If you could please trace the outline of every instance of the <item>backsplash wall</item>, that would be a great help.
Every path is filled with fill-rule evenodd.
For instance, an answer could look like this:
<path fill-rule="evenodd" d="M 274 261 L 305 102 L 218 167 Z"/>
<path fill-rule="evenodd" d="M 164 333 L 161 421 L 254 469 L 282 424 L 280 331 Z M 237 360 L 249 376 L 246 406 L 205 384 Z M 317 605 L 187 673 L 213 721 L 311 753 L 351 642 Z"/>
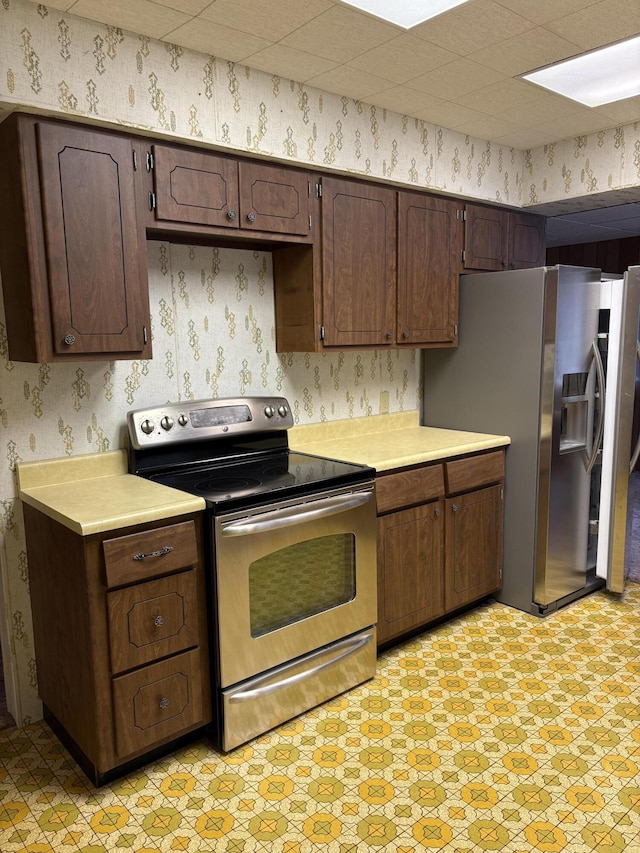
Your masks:
<path fill-rule="evenodd" d="M 625 185 L 640 168 L 632 153 L 640 144 L 640 125 L 530 153 L 502 147 L 371 106 L 238 66 L 232 63 L 79 18 L 24 0 L 0 0 L 0 109 L 27 108 L 55 115 L 79 116 L 90 120 L 313 166 L 328 171 L 351 172 L 480 199 L 516 205 L 566 198 Z M 391 411 L 417 408 L 421 396 L 416 351 L 280 355 L 275 354 L 271 255 L 251 251 L 207 249 L 150 242 L 148 246 L 154 358 L 150 361 L 32 365 L 8 362 L 3 315 L 0 311 L 0 447 L 6 461 L 0 472 L 0 634 L 11 710 L 20 724 L 40 717 L 28 588 L 28 569 L 20 503 L 16 499 L 14 471 L 17 462 L 120 448 L 126 411 L 165 400 L 278 392 L 290 399 L 298 423 L 378 413 L 380 391 L 389 391 Z"/>

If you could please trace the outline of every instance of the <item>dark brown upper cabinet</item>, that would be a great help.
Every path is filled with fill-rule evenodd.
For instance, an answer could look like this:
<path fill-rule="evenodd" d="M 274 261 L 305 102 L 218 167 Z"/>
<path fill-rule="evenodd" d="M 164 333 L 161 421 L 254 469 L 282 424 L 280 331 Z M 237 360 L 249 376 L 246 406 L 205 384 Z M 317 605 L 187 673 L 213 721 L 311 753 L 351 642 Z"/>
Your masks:
<path fill-rule="evenodd" d="M 545 218 L 534 214 L 529 214 L 481 205 L 467 204 L 464 208 L 464 250 L 462 256 L 461 272 L 476 270 L 489 271 L 535 267 L 545 264 L 546 249 L 545 234 Z"/>
<path fill-rule="evenodd" d="M 145 241 L 136 207 L 133 144 L 128 137 L 83 126 L 15 114 L 0 125 L 0 145 L 3 167 L 0 177 L 0 190 L 4 201 L 0 215 L 0 259 L 10 358 L 17 361 L 50 362 L 78 359 L 150 358 L 151 352 Z"/>
<path fill-rule="evenodd" d="M 297 247 L 274 250 L 274 271 L 276 302 L 276 347 L 278 351 L 315 351 L 343 347 L 399 347 L 452 346 L 457 342 L 457 266 L 461 244 L 461 225 L 454 202 L 425 194 L 397 191 L 391 187 L 359 181 L 323 177 L 321 184 L 321 236 L 312 248 Z"/>
<path fill-rule="evenodd" d="M 301 170 L 253 161 L 247 161 L 202 150 L 169 145 L 153 144 L 144 152 L 144 161 L 152 181 L 147 191 L 147 227 L 149 231 L 219 235 L 230 234 L 237 238 L 244 236 L 251 238 L 264 234 L 308 240 L 313 236 L 310 206 L 311 181 L 308 173 Z"/>

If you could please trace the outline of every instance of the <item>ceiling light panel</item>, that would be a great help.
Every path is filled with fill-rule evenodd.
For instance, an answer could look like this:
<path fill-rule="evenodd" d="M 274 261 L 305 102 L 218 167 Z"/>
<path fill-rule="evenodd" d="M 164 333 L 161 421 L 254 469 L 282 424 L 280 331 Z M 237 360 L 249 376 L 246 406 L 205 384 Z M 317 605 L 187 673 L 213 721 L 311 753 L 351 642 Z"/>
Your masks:
<path fill-rule="evenodd" d="M 367 13 L 404 28 L 409 29 L 468 1 L 469 0 L 397 0 L 393 3 L 388 0 L 342 0 L 345 4 L 355 7 Z"/>
<path fill-rule="evenodd" d="M 522 75 L 524 79 L 590 107 L 595 107 L 636 96 L 640 94 L 640 36 L 553 65 L 528 74 Z"/>

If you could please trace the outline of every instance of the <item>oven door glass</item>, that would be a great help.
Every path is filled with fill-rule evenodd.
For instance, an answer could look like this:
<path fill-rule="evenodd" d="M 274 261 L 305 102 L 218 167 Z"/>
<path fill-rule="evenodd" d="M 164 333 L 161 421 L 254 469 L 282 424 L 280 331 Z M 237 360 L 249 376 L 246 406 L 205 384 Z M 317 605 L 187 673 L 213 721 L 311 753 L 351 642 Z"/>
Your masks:
<path fill-rule="evenodd" d="M 217 634 L 219 650 L 221 686 L 229 686 L 376 624 L 376 517 L 373 485 L 349 489 L 341 489 L 268 507 L 222 515 L 214 519 Z"/>
<path fill-rule="evenodd" d="M 347 603 L 355 597 L 356 584 L 355 565 L 355 537 L 353 533 L 337 533 L 305 540 L 264 556 L 253 562 L 249 567 L 250 633 L 254 638 Z"/>

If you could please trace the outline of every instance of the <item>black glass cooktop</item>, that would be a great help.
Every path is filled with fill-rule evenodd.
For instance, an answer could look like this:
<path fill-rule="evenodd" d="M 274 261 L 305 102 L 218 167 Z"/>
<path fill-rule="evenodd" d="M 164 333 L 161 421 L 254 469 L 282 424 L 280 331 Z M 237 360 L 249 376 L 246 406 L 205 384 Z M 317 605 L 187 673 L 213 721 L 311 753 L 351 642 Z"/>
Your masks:
<path fill-rule="evenodd" d="M 154 472 L 146 475 L 150 479 L 166 485 L 204 498 L 211 509 L 228 511 L 312 493 L 329 488 L 353 485 L 372 479 L 376 471 L 369 467 L 291 451 L 285 450 L 276 453 L 254 456 L 247 461 L 237 459 L 219 462 L 195 464 L 182 468 Z"/>

